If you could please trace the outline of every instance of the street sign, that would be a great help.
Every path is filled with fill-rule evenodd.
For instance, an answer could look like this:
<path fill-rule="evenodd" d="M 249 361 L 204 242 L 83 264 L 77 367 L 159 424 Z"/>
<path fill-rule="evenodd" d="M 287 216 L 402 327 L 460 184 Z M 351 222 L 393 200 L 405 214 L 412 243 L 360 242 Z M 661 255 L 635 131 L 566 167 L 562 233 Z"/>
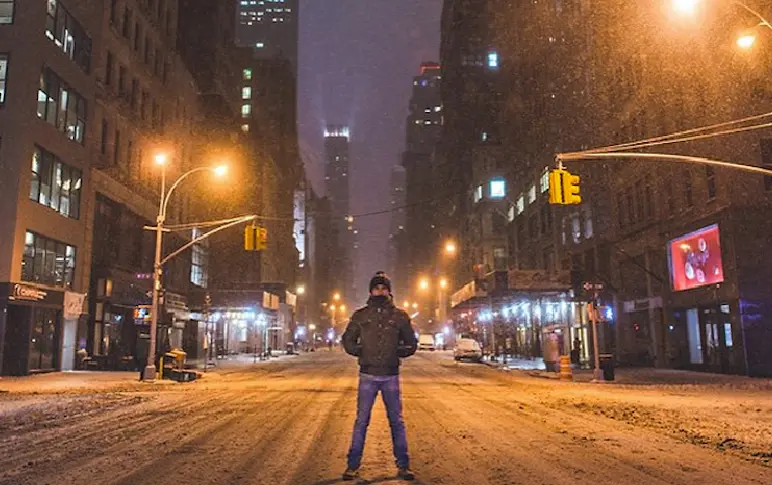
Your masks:
<path fill-rule="evenodd" d="M 605 286 L 601 283 L 597 283 L 585 282 L 583 286 L 584 290 L 587 291 L 603 291 L 604 287 Z"/>

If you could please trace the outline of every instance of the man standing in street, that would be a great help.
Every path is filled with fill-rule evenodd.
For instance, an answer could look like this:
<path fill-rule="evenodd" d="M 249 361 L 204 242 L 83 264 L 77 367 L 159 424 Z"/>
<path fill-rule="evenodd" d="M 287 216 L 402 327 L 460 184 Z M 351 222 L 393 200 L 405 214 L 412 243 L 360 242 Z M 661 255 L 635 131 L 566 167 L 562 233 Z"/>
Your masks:
<path fill-rule="evenodd" d="M 405 426 L 402 415 L 402 405 L 399 374 L 400 359 L 413 355 L 417 349 L 417 340 L 408 314 L 394 305 L 391 293 L 391 282 L 384 272 L 378 272 L 371 280 L 369 286 L 370 295 L 366 306 L 356 311 L 352 316 L 342 339 L 346 353 L 359 358 L 360 375 L 357 402 L 357 414 L 350 448 L 348 454 L 348 465 L 343 477 L 344 481 L 357 479 L 364 448 L 366 435 L 373 405 L 379 392 L 384 402 L 391 430 L 393 451 L 398 469 L 398 479 L 413 480 L 414 476 L 410 469 Z"/>

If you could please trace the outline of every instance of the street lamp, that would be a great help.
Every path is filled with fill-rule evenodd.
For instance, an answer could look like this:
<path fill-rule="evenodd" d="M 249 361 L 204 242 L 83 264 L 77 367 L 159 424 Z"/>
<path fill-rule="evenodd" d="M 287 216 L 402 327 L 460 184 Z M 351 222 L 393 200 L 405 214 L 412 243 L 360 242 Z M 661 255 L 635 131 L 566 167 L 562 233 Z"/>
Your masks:
<path fill-rule="evenodd" d="M 448 286 L 448 282 L 446 278 L 442 278 L 439 283 L 440 284 L 440 288 L 444 290 L 445 288 L 446 290 Z"/>
<path fill-rule="evenodd" d="M 445 254 L 451 256 L 456 254 L 457 250 L 457 246 L 455 242 L 453 241 L 448 241 L 445 243 L 444 250 Z"/>
<path fill-rule="evenodd" d="M 340 293 L 336 292 L 333 296 L 333 298 L 335 301 L 339 301 L 341 298 L 341 297 Z"/>
<path fill-rule="evenodd" d="M 166 220 L 167 209 L 170 198 L 180 183 L 192 174 L 208 170 L 218 176 L 224 175 L 227 171 L 227 167 L 223 166 L 213 167 L 199 167 L 182 174 L 171 186 L 167 192 L 166 187 L 166 168 L 169 156 L 165 153 L 157 153 L 154 158 L 156 163 L 161 166 L 161 183 L 159 207 L 155 228 L 156 240 L 153 273 L 153 285 L 151 317 L 150 342 L 147 359 L 143 375 L 144 380 L 155 380 L 156 372 L 155 361 L 158 319 L 159 315 L 159 296 L 161 288 L 162 261 L 161 257 L 163 242 L 164 224 Z"/>
<path fill-rule="evenodd" d="M 746 50 L 752 48 L 756 41 L 756 36 L 752 34 L 746 34 L 739 37 L 736 42 L 738 46 L 742 49 Z"/>
<path fill-rule="evenodd" d="M 429 280 L 426 278 L 422 278 L 419 283 L 419 288 L 423 291 L 424 291 L 429 289 Z"/>
<path fill-rule="evenodd" d="M 304 295 L 306 291 L 306 289 L 304 285 L 298 285 L 296 289 L 296 293 L 299 295 Z"/>
<path fill-rule="evenodd" d="M 673 0 L 672 3 L 673 10 L 680 15 L 684 15 L 693 16 L 696 12 L 697 7 L 701 0 Z"/>

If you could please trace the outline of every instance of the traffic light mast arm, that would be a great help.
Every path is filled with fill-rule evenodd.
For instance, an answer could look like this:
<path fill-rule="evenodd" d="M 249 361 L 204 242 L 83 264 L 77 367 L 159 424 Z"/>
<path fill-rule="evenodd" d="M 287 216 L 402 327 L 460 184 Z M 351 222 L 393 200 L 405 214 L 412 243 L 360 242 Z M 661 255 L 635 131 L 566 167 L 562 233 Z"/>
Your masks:
<path fill-rule="evenodd" d="M 652 153 L 624 152 L 575 152 L 573 153 L 561 153 L 555 156 L 557 161 L 561 167 L 563 162 L 572 161 L 584 161 L 616 159 L 638 159 L 656 161 L 667 161 L 708 165 L 724 168 L 731 168 L 764 175 L 767 176 L 772 176 L 772 170 L 760 167 L 729 162 L 701 157 L 683 155 Z"/>
<path fill-rule="evenodd" d="M 189 242 L 167 256 L 160 262 L 161 266 L 194 245 L 216 233 L 231 227 L 251 221 L 255 220 L 259 217 L 255 215 L 250 215 L 237 218 L 223 220 L 221 225 L 205 233 Z"/>

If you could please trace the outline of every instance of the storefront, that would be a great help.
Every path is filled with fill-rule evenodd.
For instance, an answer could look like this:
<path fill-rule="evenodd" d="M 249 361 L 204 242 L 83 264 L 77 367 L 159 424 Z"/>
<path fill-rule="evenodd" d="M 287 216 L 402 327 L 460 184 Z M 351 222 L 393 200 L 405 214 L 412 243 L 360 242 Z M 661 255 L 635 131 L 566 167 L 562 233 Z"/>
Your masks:
<path fill-rule="evenodd" d="M 26 375 L 32 373 L 61 370 L 63 327 L 63 314 L 64 292 L 20 283 L 6 283 L 0 285 L 0 297 L 4 311 L 0 323 L 0 339 L 3 343 L 2 352 L 2 366 L 0 370 L 3 375 Z"/>

